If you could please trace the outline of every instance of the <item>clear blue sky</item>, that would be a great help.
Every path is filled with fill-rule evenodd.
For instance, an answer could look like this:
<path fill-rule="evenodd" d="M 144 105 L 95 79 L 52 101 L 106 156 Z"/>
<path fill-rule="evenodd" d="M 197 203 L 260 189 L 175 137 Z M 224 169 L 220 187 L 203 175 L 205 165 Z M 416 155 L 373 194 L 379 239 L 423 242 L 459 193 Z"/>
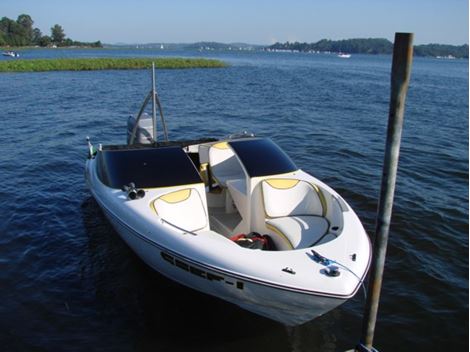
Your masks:
<path fill-rule="evenodd" d="M 67 36 L 75 40 L 84 41 L 100 40 L 105 43 L 190 42 L 202 41 L 241 42 L 256 44 L 269 44 L 288 41 L 314 42 L 323 39 L 339 39 L 380 37 L 392 40 L 395 32 L 415 32 L 415 44 L 439 43 L 446 44 L 468 44 L 469 32 L 468 18 L 469 14 L 468 0 L 298 0 L 294 1 L 266 0 L 110 0 L 0 0 L 0 15 L 15 19 L 22 13 L 29 14 L 43 34 L 50 34 L 50 27 L 56 23 L 62 25 Z"/>

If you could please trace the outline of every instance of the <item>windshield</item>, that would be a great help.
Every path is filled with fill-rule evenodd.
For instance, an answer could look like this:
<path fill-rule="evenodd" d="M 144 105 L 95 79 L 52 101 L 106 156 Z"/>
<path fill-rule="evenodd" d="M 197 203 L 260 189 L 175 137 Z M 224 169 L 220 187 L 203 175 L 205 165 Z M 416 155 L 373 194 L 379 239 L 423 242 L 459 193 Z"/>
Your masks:
<path fill-rule="evenodd" d="M 98 154 L 98 175 L 101 181 L 106 185 L 112 188 L 120 189 L 123 185 L 127 185 L 132 181 L 138 188 L 151 188 L 203 183 L 194 165 L 184 151 L 179 147 L 164 147 L 162 148 L 134 149 L 122 150 L 104 150 Z"/>
<path fill-rule="evenodd" d="M 292 172 L 297 171 L 298 168 L 285 152 L 280 149 L 281 148 L 269 139 L 265 138 L 266 139 L 246 139 L 228 142 L 241 161 L 250 177 L 266 176 Z"/>

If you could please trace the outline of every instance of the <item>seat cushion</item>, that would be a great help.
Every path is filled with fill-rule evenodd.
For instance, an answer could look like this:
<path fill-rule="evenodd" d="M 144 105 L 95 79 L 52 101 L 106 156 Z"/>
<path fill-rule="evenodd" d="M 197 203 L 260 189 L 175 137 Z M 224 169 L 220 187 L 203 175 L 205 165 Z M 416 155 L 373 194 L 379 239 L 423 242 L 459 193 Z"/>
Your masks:
<path fill-rule="evenodd" d="M 311 246 L 327 233 L 329 227 L 329 223 L 325 218 L 317 216 L 290 216 L 286 217 L 282 217 L 266 220 L 267 228 L 274 233 L 273 239 L 278 249 L 283 250 L 302 248 L 307 248 Z"/>
<path fill-rule="evenodd" d="M 153 204 L 156 213 L 163 219 L 170 223 L 190 232 L 201 230 L 207 226 L 207 217 L 204 205 L 198 191 L 193 188 L 188 188 L 165 194 L 156 199 Z"/>

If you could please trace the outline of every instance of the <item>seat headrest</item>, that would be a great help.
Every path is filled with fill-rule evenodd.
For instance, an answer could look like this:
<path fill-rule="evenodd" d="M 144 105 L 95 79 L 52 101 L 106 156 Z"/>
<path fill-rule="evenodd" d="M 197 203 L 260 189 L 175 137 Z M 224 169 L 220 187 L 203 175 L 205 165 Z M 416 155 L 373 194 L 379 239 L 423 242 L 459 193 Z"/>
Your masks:
<path fill-rule="evenodd" d="M 262 181 L 262 188 L 263 202 L 266 216 L 270 218 L 304 215 L 323 216 L 326 212 L 324 199 L 320 189 L 316 186 L 302 180 L 283 178 L 267 179 Z"/>
<path fill-rule="evenodd" d="M 229 149 L 230 148 L 228 144 L 228 142 L 220 142 L 215 144 L 214 144 L 210 147 L 212 148 L 221 149 L 221 150 L 225 149 Z"/>

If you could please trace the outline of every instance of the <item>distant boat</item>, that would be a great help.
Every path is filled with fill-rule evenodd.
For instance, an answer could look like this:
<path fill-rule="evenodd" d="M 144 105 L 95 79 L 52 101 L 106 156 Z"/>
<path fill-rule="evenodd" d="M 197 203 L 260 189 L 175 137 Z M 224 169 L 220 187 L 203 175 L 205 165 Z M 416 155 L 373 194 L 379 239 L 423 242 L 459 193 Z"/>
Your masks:
<path fill-rule="evenodd" d="M 449 59 L 453 60 L 451 59 L 456 59 L 456 57 L 452 55 L 448 54 L 450 55 L 444 56 L 436 56 L 437 59 Z"/>
<path fill-rule="evenodd" d="M 18 57 L 20 56 L 19 53 L 12 51 L 6 51 L 1 54 L 4 56 L 14 57 Z"/>
<path fill-rule="evenodd" d="M 351 54 L 343 53 L 339 53 L 337 56 L 340 58 L 350 58 L 351 56 Z"/>

